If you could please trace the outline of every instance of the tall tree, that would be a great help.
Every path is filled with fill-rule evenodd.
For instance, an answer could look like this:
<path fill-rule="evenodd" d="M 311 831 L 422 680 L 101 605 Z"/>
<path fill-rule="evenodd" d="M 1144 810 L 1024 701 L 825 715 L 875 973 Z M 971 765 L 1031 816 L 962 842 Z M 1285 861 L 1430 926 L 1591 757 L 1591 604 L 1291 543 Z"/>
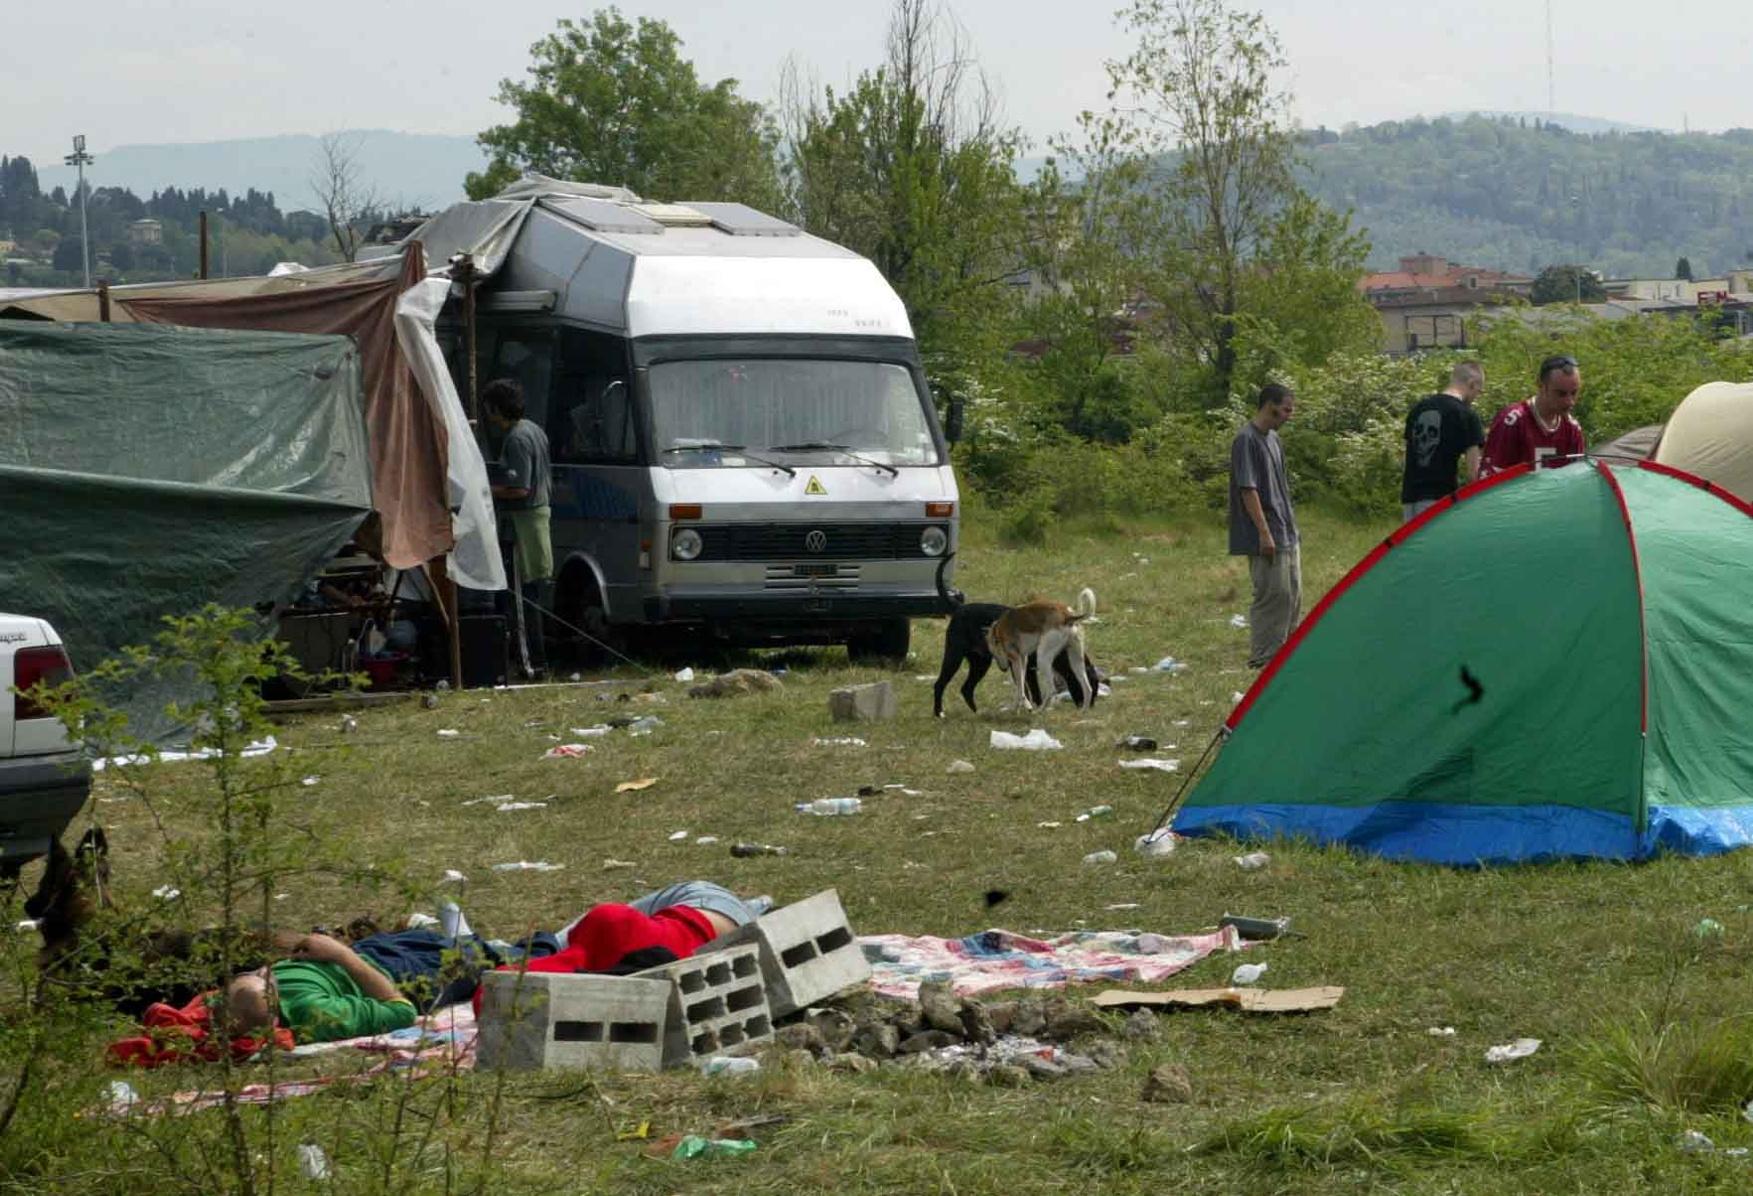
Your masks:
<path fill-rule="evenodd" d="M 847 91 L 804 86 L 793 69 L 785 85 L 787 211 L 805 228 L 869 256 L 901 296 L 927 354 L 971 356 L 995 333 L 991 317 L 1002 309 L 1024 262 L 1023 190 L 1015 180 L 1014 161 L 1023 144 L 1020 133 L 1005 124 L 998 104 L 953 18 L 933 0 L 898 0 L 892 12 L 883 65 L 860 75 Z"/>
<path fill-rule="evenodd" d="M 777 127 L 759 104 L 739 96 L 734 78 L 703 85 L 692 63 L 681 56 L 681 40 L 664 21 L 641 18 L 631 24 L 613 7 L 595 12 L 587 21 L 560 20 L 556 31 L 532 45 L 528 82 L 501 81 L 497 99 L 515 111 L 515 121 L 483 131 L 477 141 L 490 155 L 489 168 L 466 177 L 470 198 L 487 198 L 528 170 L 567 180 L 623 186 L 655 200 L 729 200 L 771 211 L 780 195 L 775 157 Z"/>
<path fill-rule="evenodd" d="M 320 139 L 310 185 L 322 205 L 336 250 L 344 261 L 354 262 L 370 218 L 383 206 L 379 196 L 366 180 L 358 157 L 360 145 L 357 135 L 330 133 Z M 223 210 L 230 206 L 225 192 L 221 189 L 216 206 Z"/>
<path fill-rule="evenodd" d="M 1688 257 L 1682 256 L 1677 260 L 1674 272 L 1675 278 L 1693 282 L 1693 270 Z"/>

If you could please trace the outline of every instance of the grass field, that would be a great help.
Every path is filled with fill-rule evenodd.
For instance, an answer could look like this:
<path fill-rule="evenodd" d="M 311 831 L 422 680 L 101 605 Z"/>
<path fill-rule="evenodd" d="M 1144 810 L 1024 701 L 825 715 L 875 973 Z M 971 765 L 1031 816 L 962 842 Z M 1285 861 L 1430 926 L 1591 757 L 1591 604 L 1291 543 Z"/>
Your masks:
<path fill-rule="evenodd" d="M 749 1080 L 656 1076 L 475 1076 L 398 1099 L 395 1083 L 331 1090 L 281 1107 L 273 1147 L 298 1191 L 293 1144 L 323 1142 L 346 1191 L 484 1186 L 491 1191 L 738 1192 L 1675 1192 L 1753 1189 L 1753 1161 L 1720 1150 L 1753 1142 L 1739 1105 L 1753 1095 L 1753 1027 L 1747 1024 L 1752 862 L 1745 853 L 1709 860 L 1466 871 L 1407 866 L 1278 843 L 1265 870 L 1238 870 L 1233 843 L 1193 840 L 1168 860 L 1142 861 L 1129 848 L 1173 794 L 1178 778 L 1118 769 L 1117 737 L 1153 734 L 1190 767 L 1251 675 L 1243 668 L 1246 634 L 1228 621 L 1247 606 L 1246 577 L 1213 524 L 1058 530 L 1044 549 L 1004 550 L 972 526 L 958 582 L 972 597 L 1005 600 L 1097 590 L 1102 620 L 1088 632 L 1095 659 L 1124 680 L 1087 715 L 1065 707 L 1031 719 L 999 714 L 1002 678 L 988 678 L 979 717 L 955 704 L 942 722 L 929 715 L 942 624 L 916 623 L 913 658 L 899 674 L 849 668 L 839 651 L 757 659 L 786 665 L 783 694 L 691 702 L 666 674 L 608 689 L 580 686 L 445 695 L 435 710 L 411 703 L 362 711 L 351 735 L 330 714 L 291 721 L 280 735 L 302 775 L 293 816 L 319 837 L 342 835 L 353 859 L 434 884 L 448 867 L 468 875 L 464 903 L 478 930 L 508 936 L 688 876 L 788 900 L 837 886 L 858 931 L 963 934 L 998 924 L 1018 931 L 1133 926 L 1174 933 L 1210 926 L 1225 912 L 1291 917 L 1305 937 L 1259 947 L 1271 986 L 1345 985 L 1341 1006 L 1313 1017 L 1267 1019 L 1212 1012 L 1174 1014 L 1114 1072 L 1014 1090 L 888 1069 L 855 1077 L 777 1063 Z M 174 1191 L 177 1155 L 200 1150 L 201 1133 L 66 1117 L 104 1083 L 95 1033 L 57 1057 L 47 1091 L 0 1140 L 4 1177 L 24 1191 Z M 141 803 L 104 788 L 91 808 L 112 836 L 118 902 L 139 908 L 162 881 L 160 838 Z M 647 1158 L 615 1130 L 648 1119 L 654 1136 L 756 1115 L 780 1115 L 752 1156 L 701 1163 Z M 402 899 L 313 877 L 289 886 L 277 914 L 287 926 L 406 914 Z M 1309 515 L 1303 564 L 1310 605 L 1386 530 Z M 883 675 L 900 687 L 900 718 L 850 730 L 827 721 L 827 690 Z M 541 760 L 552 736 L 626 712 L 658 714 L 664 725 L 648 737 L 609 736 L 585 760 Z M 854 818 L 801 817 L 792 802 L 898 781 L 923 793 L 876 797 Z M 440 1152 L 385 1166 L 396 1111 L 434 1129 Z M 1191 1104 L 1143 1104 L 1142 1079 L 1162 1062 L 1183 1064 L 1194 1085 Z M 1046 754 L 991 751 L 989 731 L 1047 726 L 1066 748 Z M 177 834 L 178 786 L 198 783 L 191 766 L 160 766 L 158 810 Z M 1484 1049 L 1526 1035 L 1545 1042 L 1533 1058 L 1491 1067 Z M 198 1083 L 194 1070 L 176 1068 L 133 1079 L 146 1096 Z M 1237 960 L 1221 956 L 1176 978 L 1191 987 L 1222 983 Z M 738 838 L 788 846 L 786 858 L 731 859 Z M 468 800 L 500 793 L 549 805 L 505 814 Z M 521 859 L 563 863 L 561 872 L 492 873 L 490 864 Z M 1129 674 L 1169 653 L 1189 662 L 1184 674 Z M 812 737 L 854 733 L 865 748 L 812 746 Z M 1708 1134 L 1718 1152 L 1681 1150 L 1685 1130 Z M 623 704 L 603 694 L 645 687 L 656 696 Z M 1115 814 L 1079 824 L 1074 814 L 1100 802 Z M 1100 847 L 1119 853 L 1111 867 L 1079 862 Z M 616 783 L 649 776 L 651 788 L 617 795 Z M 997 887 L 1012 897 L 989 913 L 982 894 Z M 1719 937 L 1693 933 L 1706 916 L 1725 928 Z"/>

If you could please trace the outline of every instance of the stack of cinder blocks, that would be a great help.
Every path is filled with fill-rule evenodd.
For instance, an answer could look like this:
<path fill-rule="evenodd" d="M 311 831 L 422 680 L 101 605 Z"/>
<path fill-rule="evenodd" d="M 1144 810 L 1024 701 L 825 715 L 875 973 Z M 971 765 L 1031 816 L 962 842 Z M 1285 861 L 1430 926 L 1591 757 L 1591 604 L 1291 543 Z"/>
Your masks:
<path fill-rule="evenodd" d="M 692 957 L 626 977 L 584 974 L 492 972 L 485 976 L 477 1055 L 480 1067 L 516 1069 L 603 1068 L 644 1071 L 680 1066 L 772 1037 L 775 1020 L 865 981 L 871 974 L 834 889 L 776 910 L 706 945 Z"/>

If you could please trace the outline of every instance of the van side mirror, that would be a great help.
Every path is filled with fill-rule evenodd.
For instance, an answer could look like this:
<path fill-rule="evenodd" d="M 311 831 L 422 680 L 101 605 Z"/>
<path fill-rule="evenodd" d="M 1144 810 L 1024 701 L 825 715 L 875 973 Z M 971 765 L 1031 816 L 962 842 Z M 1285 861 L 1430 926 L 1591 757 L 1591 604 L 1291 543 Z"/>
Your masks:
<path fill-rule="evenodd" d="M 951 443 L 960 442 L 964 432 L 966 401 L 963 396 L 955 396 L 951 398 L 944 428 L 946 439 Z"/>

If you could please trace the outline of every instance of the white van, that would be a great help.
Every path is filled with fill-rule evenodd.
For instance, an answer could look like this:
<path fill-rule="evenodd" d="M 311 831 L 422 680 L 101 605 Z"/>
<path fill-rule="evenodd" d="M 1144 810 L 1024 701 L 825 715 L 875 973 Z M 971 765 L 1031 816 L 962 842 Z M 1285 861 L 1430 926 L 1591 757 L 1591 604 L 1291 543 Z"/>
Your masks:
<path fill-rule="evenodd" d="M 556 613 L 601 639 L 623 629 L 690 625 L 742 644 L 845 644 L 856 657 L 893 658 L 906 654 L 909 617 L 941 613 L 935 568 L 958 544 L 958 491 L 905 308 L 868 259 L 737 203 L 654 204 L 551 193 L 534 199 L 478 303 L 479 382 L 510 376 L 523 384 L 528 417 L 544 425 L 551 443 Z"/>

